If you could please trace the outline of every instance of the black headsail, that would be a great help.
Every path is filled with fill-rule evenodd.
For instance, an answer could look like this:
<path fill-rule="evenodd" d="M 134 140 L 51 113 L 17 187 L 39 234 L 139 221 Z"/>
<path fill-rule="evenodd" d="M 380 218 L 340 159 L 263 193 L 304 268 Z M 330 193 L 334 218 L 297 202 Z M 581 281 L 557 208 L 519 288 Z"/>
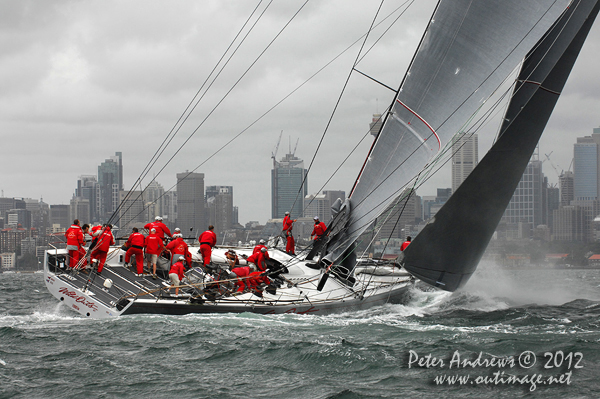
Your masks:
<path fill-rule="evenodd" d="M 598 12 L 600 0 L 575 0 L 546 35 L 529 54 L 523 66 L 498 139 L 483 159 L 435 216 L 434 221 L 427 225 L 404 252 L 403 266 L 413 275 L 431 285 L 453 292 L 466 283 L 475 270 L 518 184 L 562 90 L 575 61 Z"/>

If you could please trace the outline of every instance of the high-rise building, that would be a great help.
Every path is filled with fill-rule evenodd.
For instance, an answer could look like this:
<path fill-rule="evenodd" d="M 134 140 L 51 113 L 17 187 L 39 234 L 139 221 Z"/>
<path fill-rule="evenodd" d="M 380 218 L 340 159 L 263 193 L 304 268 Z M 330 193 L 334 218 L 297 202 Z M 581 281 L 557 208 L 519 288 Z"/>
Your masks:
<path fill-rule="evenodd" d="M 274 165 L 272 171 L 272 218 L 284 218 L 286 210 L 290 212 L 292 218 L 303 217 L 304 199 L 308 192 L 308 186 L 306 178 L 307 171 L 304 167 L 303 161 L 292 154 L 288 153 L 278 162 L 274 159 Z"/>
<path fill-rule="evenodd" d="M 186 234 L 192 229 L 194 234 L 204 231 L 208 227 L 205 217 L 204 177 L 203 173 L 186 172 L 177 174 L 177 226 Z"/>
<path fill-rule="evenodd" d="M 32 225 L 32 215 L 30 210 L 24 209 L 12 209 L 5 212 L 5 224 L 10 227 L 21 227 L 27 229 L 31 229 Z"/>
<path fill-rule="evenodd" d="M 502 223 L 509 224 L 516 226 L 520 223 L 525 223 L 530 224 L 530 228 L 532 229 L 543 223 L 542 213 L 543 205 L 543 185 L 544 177 L 542 171 L 542 163 L 538 158 L 535 152 L 532 159 L 528 164 L 518 185 L 505 211 L 501 221 Z M 524 239 L 530 237 L 520 237 Z"/>
<path fill-rule="evenodd" d="M 88 199 L 81 197 L 73 197 L 70 202 L 70 214 L 69 219 L 72 220 L 79 219 L 82 225 L 84 223 L 89 223 L 91 220 L 90 214 L 91 214 L 90 208 L 90 203 Z"/>
<path fill-rule="evenodd" d="M 120 193 L 123 189 L 123 176 L 122 153 L 117 151 L 115 155 L 106 160 L 98 166 L 98 180 L 97 207 L 99 211 L 100 220 L 108 220 L 118 207 L 120 198 Z"/>
<path fill-rule="evenodd" d="M 576 200 L 593 200 L 598 198 L 599 188 L 598 182 L 599 180 L 599 154 L 600 134 L 592 134 L 592 136 L 578 137 L 577 142 L 574 146 L 573 171 L 574 173 L 574 196 Z"/>
<path fill-rule="evenodd" d="M 378 236 L 379 239 L 397 238 L 404 239 L 411 233 L 407 226 L 417 225 L 422 221 L 421 217 L 422 213 L 421 203 L 421 199 L 414 190 L 410 195 L 411 189 L 407 188 L 403 192 L 377 219 L 375 223 L 375 229 L 380 228 Z"/>
<path fill-rule="evenodd" d="M 162 217 L 164 218 L 163 222 L 172 230 L 176 227 L 177 219 L 177 192 L 173 190 L 164 192 L 163 211 Z"/>
<path fill-rule="evenodd" d="M 145 201 L 141 191 L 120 191 L 120 203 L 118 219 L 119 220 L 114 222 L 122 229 L 129 233 L 130 227 L 137 227 L 136 225 L 143 225 L 150 221 L 154 221 L 154 215 L 149 215 L 148 212 L 149 207 L 147 206 L 149 203 Z"/>
<path fill-rule="evenodd" d="M 585 218 L 583 209 L 578 206 L 572 205 L 567 206 L 562 206 L 553 212 L 553 240 L 558 241 L 584 241 L 586 234 Z"/>
<path fill-rule="evenodd" d="M 143 194 L 143 199 L 145 203 L 150 203 L 154 204 L 155 215 L 150 219 L 154 220 L 154 217 L 159 216 L 163 217 L 163 222 L 166 222 L 164 213 L 164 205 L 165 201 L 164 194 L 164 189 L 162 185 L 155 181 L 151 181 L 146 188 Z"/>
<path fill-rule="evenodd" d="M 452 148 L 452 190 L 454 193 L 466 178 L 476 166 L 478 162 L 478 135 L 466 133 L 457 138 L 453 139 Z"/>
<path fill-rule="evenodd" d="M 318 216 L 320 220 L 326 223 L 331 219 L 332 215 L 331 208 L 338 198 L 342 200 L 342 203 L 345 199 L 345 192 L 340 190 L 327 190 L 320 194 L 313 194 L 306 196 L 304 201 L 306 208 L 304 213 L 308 217 L 313 217 Z"/>
<path fill-rule="evenodd" d="M 206 205 L 208 213 L 208 223 L 215 226 L 215 233 L 220 237 L 225 234 L 226 230 L 230 230 L 233 226 L 234 221 L 233 192 L 233 186 L 206 186 Z"/>
<path fill-rule="evenodd" d="M 78 197 L 82 199 L 87 199 L 89 204 L 89 218 L 83 219 L 86 221 L 96 223 L 100 221 L 97 199 L 99 196 L 99 185 L 96 176 L 92 175 L 83 175 L 78 177 L 77 186 L 75 193 L 75 197 Z"/>
<path fill-rule="evenodd" d="M 54 232 L 65 231 L 71 224 L 72 220 L 69 219 L 70 214 L 69 205 L 50 205 L 50 226 Z"/>
<path fill-rule="evenodd" d="M 573 172 L 568 171 L 562 173 L 559 177 L 560 202 L 560 206 L 567 206 L 575 199 L 574 190 L 574 176 Z"/>

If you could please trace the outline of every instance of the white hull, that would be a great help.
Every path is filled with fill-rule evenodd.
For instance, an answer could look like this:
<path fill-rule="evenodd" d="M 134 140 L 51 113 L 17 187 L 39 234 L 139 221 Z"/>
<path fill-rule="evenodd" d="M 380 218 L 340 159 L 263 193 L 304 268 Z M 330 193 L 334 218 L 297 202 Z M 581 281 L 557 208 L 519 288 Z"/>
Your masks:
<path fill-rule="evenodd" d="M 377 274 L 369 272 L 369 266 L 357 274 L 355 283 L 350 286 L 332 275 L 327 280 L 321 291 L 316 289 L 323 275 L 324 270 L 316 270 L 308 266 L 306 261 L 291 257 L 278 249 L 269 249 L 272 258 L 287 267 L 287 273 L 282 273 L 285 283 L 273 294 L 263 290 L 261 298 L 251 292 L 238 293 L 233 292 L 220 296 L 200 296 L 201 300 L 192 301 L 192 297 L 199 297 L 197 289 L 206 287 L 197 273 L 198 267 L 187 273 L 192 284 L 181 288 L 180 297 L 175 297 L 168 289 L 169 283 L 163 279 L 154 280 L 149 276 L 139 277 L 124 266 L 124 251 L 117 247 L 112 247 L 102 274 L 68 271 L 66 264 L 66 250 L 52 250 L 47 252 L 44 264 L 45 281 L 48 289 L 59 301 L 84 316 L 94 318 L 106 318 L 129 314 L 146 313 L 180 315 L 194 313 L 250 312 L 264 314 L 296 313 L 301 314 L 323 314 L 367 308 L 378 305 L 402 302 L 413 280 L 407 273 L 396 268 Z M 212 260 L 214 264 L 225 263 L 222 254 L 225 250 L 221 248 L 214 251 Z M 198 248 L 190 247 L 194 262 L 200 263 L 200 256 L 196 254 Z M 236 248 L 238 254 L 251 254 L 251 248 Z M 104 287 L 107 279 L 112 280 L 112 287 Z"/>

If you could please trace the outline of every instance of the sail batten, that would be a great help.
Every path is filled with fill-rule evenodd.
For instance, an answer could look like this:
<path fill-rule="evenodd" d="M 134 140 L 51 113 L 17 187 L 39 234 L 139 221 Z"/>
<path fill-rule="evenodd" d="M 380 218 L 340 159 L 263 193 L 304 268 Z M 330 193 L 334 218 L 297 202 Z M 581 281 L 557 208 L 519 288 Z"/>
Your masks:
<path fill-rule="evenodd" d="M 364 167 L 351 195 L 352 211 L 347 220 L 345 233 L 339 235 L 329 244 L 326 259 L 336 261 L 378 215 L 382 213 L 394 200 L 401 187 L 406 187 L 464 125 L 514 69 L 532 47 L 556 21 L 568 4 L 569 0 L 512 0 L 494 1 L 444 0 L 439 3 L 425 34 L 391 108 L 392 117 L 387 118 L 370 155 L 371 159 Z"/>

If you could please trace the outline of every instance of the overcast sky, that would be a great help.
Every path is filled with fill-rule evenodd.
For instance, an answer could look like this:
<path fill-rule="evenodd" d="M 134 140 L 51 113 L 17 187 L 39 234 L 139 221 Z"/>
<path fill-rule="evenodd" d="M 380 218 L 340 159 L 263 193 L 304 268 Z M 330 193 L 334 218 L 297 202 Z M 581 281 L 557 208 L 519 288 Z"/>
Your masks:
<path fill-rule="evenodd" d="M 4 1 L 0 6 L 0 124 L 2 144 L 0 188 L 6 197 L 42 198 L 49 204 L 69 203 L 79 175 L 96 174 L 98 165 L 119 150 L 123 153 L 125 187 L 131 187 L 260 1 L 17 1 Z M 194 169 L 205 174 L 205 185 L 234 185 L 234 204 L 238 206 L 242 223 L 252 220 L 267 221 L 271 211 L 271 155 L 283 130 L 278 159 L 297 144 L 296 155 L 309 165 L 359 51 L 362 35 L 367 31 L 381 1 L 375 0 L 308 1 L 276 0 L 269 6 L 263 1 L 241 36 L 257 23 L 142 184 L 147 185 L 153 177 L 167 189 L 176 184 L 176 173 Z M 591 134 L 593 128 L 600 126 L 600 79 L 597 72 L 600 49 L 600 28 L 596 24 L 589 36 L 540 143 L 540 154 L 551 153 L 552 162 L 560 169 L 569 169 L 576 137 Z M 384 111 L 394 95 L 389 90 L 356 73 L 351 76 L 309 176 L 309 193 L 316 193 L 367 131 L 373 114 Z M 436 2 L 420 0 L 412 4 L 356 68 L 393 88 L 398 87 Z M 371 143 L 368 137 L 324 189 L 349 191 Z M 448 167 L 419 189 L 418 195 L 435 195 L 435 187 L 451 187 Z M 480 158 L 497 131 L 497 123 L 490 122 L 480 134 Z M 398 15 L 398 11 L 371 34 L 363 54 Z M 387 0 L 377 21 L 384 19 L 405 2 Z M 544 171 L 553 183 L 557 182 L 557 174 L 546 161 Z M 191 134 L 189 141 L 159 175 L 161 169 Z M 213 158 L 208 157 L 241 132 L 240 136 Z M 301 84 L 340 54 L 334 62 L 305 84 Z M 264 114 L 301 85 L 297 91 L 262 118 Z M 358 44 L 341 53 L 358 39 Z M 267 47 L 282 29 L 282 33 Z"/>

